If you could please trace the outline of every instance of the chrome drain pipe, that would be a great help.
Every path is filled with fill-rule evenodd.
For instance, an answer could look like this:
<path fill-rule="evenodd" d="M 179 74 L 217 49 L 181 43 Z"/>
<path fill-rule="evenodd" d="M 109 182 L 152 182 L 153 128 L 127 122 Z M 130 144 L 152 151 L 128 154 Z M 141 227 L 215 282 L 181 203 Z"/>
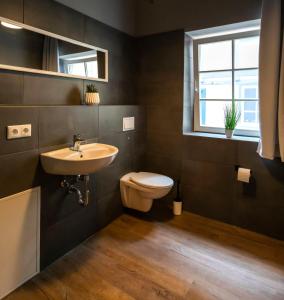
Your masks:
<path fill-rule="evenodd" d="M 61 181 L 61 186 L 62 188 L 66 188 L 70 194 L 75 193 L 77 194 L 79 204 L 86 207 L 88 205 L 89 201 L 89 196 L 90 192 L 89 187 L 90 178 L 89 175 L 77 175 L 75 180 L 73 179 L 74 177 L 70 180 L 68 180 L 65 176 L 64 180 Z M 84 197 L 79 187 L 75 186 L 75 183 L 80 181 L 84 181 Z"/>
<path fill-rule="evenodd" d="M 89 189 L 90 176 L 89 175 L 85 175 L 83 176 L 84 178 L 83 177 L 84 184 L 84 188 L 85 196 L 83 201 L 83 205 L 86 206 L 88 205 L 89 201 L 90 190 Z"/>

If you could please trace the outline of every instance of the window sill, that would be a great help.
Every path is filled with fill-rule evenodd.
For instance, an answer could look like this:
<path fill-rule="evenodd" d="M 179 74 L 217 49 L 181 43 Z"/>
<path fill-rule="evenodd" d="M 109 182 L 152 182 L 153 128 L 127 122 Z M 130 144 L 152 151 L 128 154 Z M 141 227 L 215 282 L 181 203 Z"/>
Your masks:
<path fill-rule="evenodd" d="M 201 132 L 187 132 L 183 135 L 190 136 L 203 137 L 210 138 L 221 139 L 237 141 L 242 141 L 258 143 L 259 142 L 259 138 L 257 137 L 241 136 L 235 135 L 230 139 L 226 138 L 225 134 L 220 134 Z"/>

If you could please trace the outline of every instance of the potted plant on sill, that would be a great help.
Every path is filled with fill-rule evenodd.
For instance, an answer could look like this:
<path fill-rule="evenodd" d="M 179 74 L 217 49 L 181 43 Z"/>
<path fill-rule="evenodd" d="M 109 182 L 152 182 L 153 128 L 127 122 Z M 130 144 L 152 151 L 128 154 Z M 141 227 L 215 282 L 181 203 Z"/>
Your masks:
<path fill-rule="evenodd" d="M 232 100 L 232 103 L 228 105 L 225 105 L 224 113 L 225 129 L 225 134 L 227 138 L 232 138 L 235 129 L 240 119 L 241 115 L 241 113 L 235 102 L 235 100 Z"/>
<path fill-rule="evenodd" d="M 85 104 L 90 105 L 99 104 L 100 102 L 99 92 L 98 91 L 94 84 L 89 84 L 88 86 L 87 84 L 86 91 L 85 100 Z"/>

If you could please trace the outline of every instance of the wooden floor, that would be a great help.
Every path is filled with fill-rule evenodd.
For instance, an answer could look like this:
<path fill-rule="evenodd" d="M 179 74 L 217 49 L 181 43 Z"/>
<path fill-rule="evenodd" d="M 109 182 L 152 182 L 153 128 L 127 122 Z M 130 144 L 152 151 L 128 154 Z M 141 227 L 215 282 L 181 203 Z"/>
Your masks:
<path fill-rule="evenodd" d="M 135 217 L 126 214 L 117 219 L 105 229 L 98 233 L 50 266 L 43 272 L 8 296 L 6 300 L 86 299 L 141 299 L 145 300 L 166 299 L 222 299 L 229 300 L 234 299 L 255 300 L 268 299 L 284 299 L 284 243 L 259 235 L 190 214 L 184 212 L 182 216 L 163 221 L 157 221 Z"/>

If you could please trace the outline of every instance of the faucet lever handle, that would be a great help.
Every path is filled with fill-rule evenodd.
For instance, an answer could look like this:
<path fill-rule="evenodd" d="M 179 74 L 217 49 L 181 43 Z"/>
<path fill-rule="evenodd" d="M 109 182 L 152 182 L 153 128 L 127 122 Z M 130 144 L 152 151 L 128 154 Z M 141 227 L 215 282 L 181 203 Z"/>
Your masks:
<path fill-rule="evenodd" d="M 82 141 L 81 135 L 79 134 L 75 134 L 73 137 L 73 142 L 75 143 L 77 141 Z"/>

